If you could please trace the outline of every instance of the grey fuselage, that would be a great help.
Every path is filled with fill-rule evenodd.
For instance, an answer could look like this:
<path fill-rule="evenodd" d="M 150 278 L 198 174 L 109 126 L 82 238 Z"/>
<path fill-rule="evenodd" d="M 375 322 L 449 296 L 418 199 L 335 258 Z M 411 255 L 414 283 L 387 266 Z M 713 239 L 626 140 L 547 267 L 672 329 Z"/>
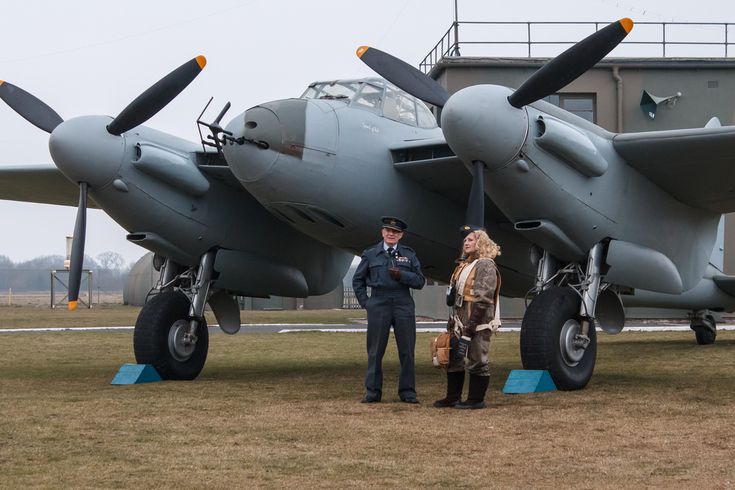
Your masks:
<path fill-rule="evenodd" d="M 235 177 L 272 213 L 299 230 L 321 241 L 357 253 L 380 240 L 379 225 L 381 215 L 395 215 L 409 223 L 403 241 L 418 251 L 424 273 L 435 280 L 447 281 L 459 256 L 461 241 L 459 230 L 465 219 L 465 205 L 433 192 L 396 170 L 389 148 L 396 143 L 442 138 L 440 128 L 418 128 L 385 118 L 369 111 L 351 108 L 342 100 L 289 99 L 259 105 L 236 117 L 227 127 L 235 138 L 242 136 L 269 142 L 269 149 L 264 149 L 252 144 L 227 145 L 225 155 Z M 532 282 L 535 273 L 528 259 L 531 243 L 512 231 L 488 222 L 488 231 L 504 248 L 498 262 L 503 272 L 505 293 L 514 296 L 524 296 Z M 467 173 L 459 162 L 456 171 Z"/>

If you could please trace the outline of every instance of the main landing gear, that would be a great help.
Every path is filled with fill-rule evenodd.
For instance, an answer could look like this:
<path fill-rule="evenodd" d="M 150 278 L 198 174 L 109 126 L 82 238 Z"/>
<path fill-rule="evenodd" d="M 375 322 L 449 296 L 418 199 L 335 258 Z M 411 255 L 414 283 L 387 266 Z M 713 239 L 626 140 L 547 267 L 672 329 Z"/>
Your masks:
<path fill-rule="evenodd" d="M 595 325 L 599 325 L 607 332 L 616 333 L 623 329 L 624 319 L 623 307 L 617 294 L 601 282 L 601 268 L 603 263 L 604 243 L 598 243 L 590 250 L 585 271 L 576 263 L 558 269 L 553 258 L 547 251 L 538 259 L 536 287 L 531 292 L 536 294 L 527 309 L 522 322 L 520 344 L 522 362 L 525 369 L 548 370 L 558 389 L 571 390 L 584 388 L 593 374 L 597 349 Z"/>
<path fill-rule="evenodd" d="M 180 272 L 180 267 L 169 259 L 162 267 L 158 293 L 144 305 L 137 319 L 134 332 L 134 349 L 136 360 L 139 364 L 152 364 L 163 379 L 174 380 L 191 380 L 196 378 L 202 370 L 206 360 L 208 351 L 208 328 L 203 314 L 212 281 L 215 250 L 204 254 L 201 258 L 198 270 L 190 269 Z"/>

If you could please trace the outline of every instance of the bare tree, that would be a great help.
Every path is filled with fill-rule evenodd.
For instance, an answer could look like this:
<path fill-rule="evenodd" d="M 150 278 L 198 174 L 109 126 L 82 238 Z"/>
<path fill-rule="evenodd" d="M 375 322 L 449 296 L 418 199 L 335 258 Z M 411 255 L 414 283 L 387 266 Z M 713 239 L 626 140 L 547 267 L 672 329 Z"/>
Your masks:
<path fill-rule="evenodd" d="M 125 261 L 122 255 L 116 252 L 110 251 L 100 253 L 97 257 L 97 260 L 100 265 L 102 269 L 109 270 L 120 270 L 125 265 Z"/>

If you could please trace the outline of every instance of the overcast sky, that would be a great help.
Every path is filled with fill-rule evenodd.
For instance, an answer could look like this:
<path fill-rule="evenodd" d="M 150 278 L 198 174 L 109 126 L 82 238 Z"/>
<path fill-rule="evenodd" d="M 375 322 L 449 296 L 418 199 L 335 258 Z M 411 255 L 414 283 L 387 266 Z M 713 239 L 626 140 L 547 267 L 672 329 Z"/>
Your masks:
<path fill-rule="evenodd" d="M 354 51 L 362 43 L 378 47 L 416 65 L 439 40 L 454 20 L 454 0 L 289 1 L 281 0 L 220 1 L 215 4 L 188 0 L 127 0 L 123 2 L 5 0 L 0 24 L 0 78 L 31 92 L 56 110 L 65 119 L 88 114 L 115 115 L 140 93 L 172 69 L 201 53 L 209 60 L 203 73 L 175 100 L 145 124 L 197 142 L 196 118 L 210 96 L 214 96 L 217 109 L 229 100 L 234 106 L 224 121 L 249 107 L 270 100 L 299 96 L 311 81 L 374 75 L 356 58 Z M 639 22 L 735 22 L 735 2 L 722 0 L 679 1 L 585 0 L 525 1 L 459 0 L 459 21 L 609 21 L 628 16 Z M 76 208 L 0 201 L 0 253 L 17 262 L 41 255 L 64 253 L 64 237 L 73 231 Z M 50 163 L 48 135 L 25 121 L 0 102 L 0 165 Z M 136 261 L 146 251 L 125 241 L 126 232 L 99 210 L 89 210 L 86 252 L 92 256 L 110 250 L 121 253 L 128 262 Z M 730 33 L 735 41 L 735 26 Z"/>

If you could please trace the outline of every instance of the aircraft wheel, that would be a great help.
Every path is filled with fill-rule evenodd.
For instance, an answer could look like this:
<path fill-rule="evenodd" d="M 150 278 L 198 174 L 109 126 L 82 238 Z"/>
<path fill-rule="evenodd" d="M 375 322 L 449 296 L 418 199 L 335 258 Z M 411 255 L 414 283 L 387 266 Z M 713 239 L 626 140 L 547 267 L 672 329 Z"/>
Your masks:
<path fill-rule="evenodd" d="M 714 343 L 717 335 L 716 328 L 716 323 L 712 315 L 708 315 L 696 324 L 692 323 L 690 327 L 695 333 L 696 341 L 698 345 L 709 345 Z"/>
<path fill-rule="evenodd" d="M 573 339 L 580 330 L 579 316 L 580 298 L 574 291 L 568 288 L 553 287 L 540 293 L 531 303 L 526 311 L 522 322 L 520 342 L 521 356 L 524 369 L 541 370 L 548 370 L 558 389 L 563 390 L 574 390 L 584 388 L 592 376 L 596 360 L 596 332 L 592 327 L 588 334 L 590 342 L 585 350 L 574 346 Z"/>
<path fill-rule="evenodd" d="M 139 364 L 152 364 L 163 379 L 176 380 L 191 380 L 196 378 L 204 367 L 208 351 L 208 331 L 206 322 L 201 322 L 196 333 L 198 340 L 194 345 L 183 342 L 184 333 L 188 330 L 190 302 L 181 291 L 167 291 L 159 294 L 150 299 L 143 307 L 136 322 L 133 341 L 136 360 Z"/>

